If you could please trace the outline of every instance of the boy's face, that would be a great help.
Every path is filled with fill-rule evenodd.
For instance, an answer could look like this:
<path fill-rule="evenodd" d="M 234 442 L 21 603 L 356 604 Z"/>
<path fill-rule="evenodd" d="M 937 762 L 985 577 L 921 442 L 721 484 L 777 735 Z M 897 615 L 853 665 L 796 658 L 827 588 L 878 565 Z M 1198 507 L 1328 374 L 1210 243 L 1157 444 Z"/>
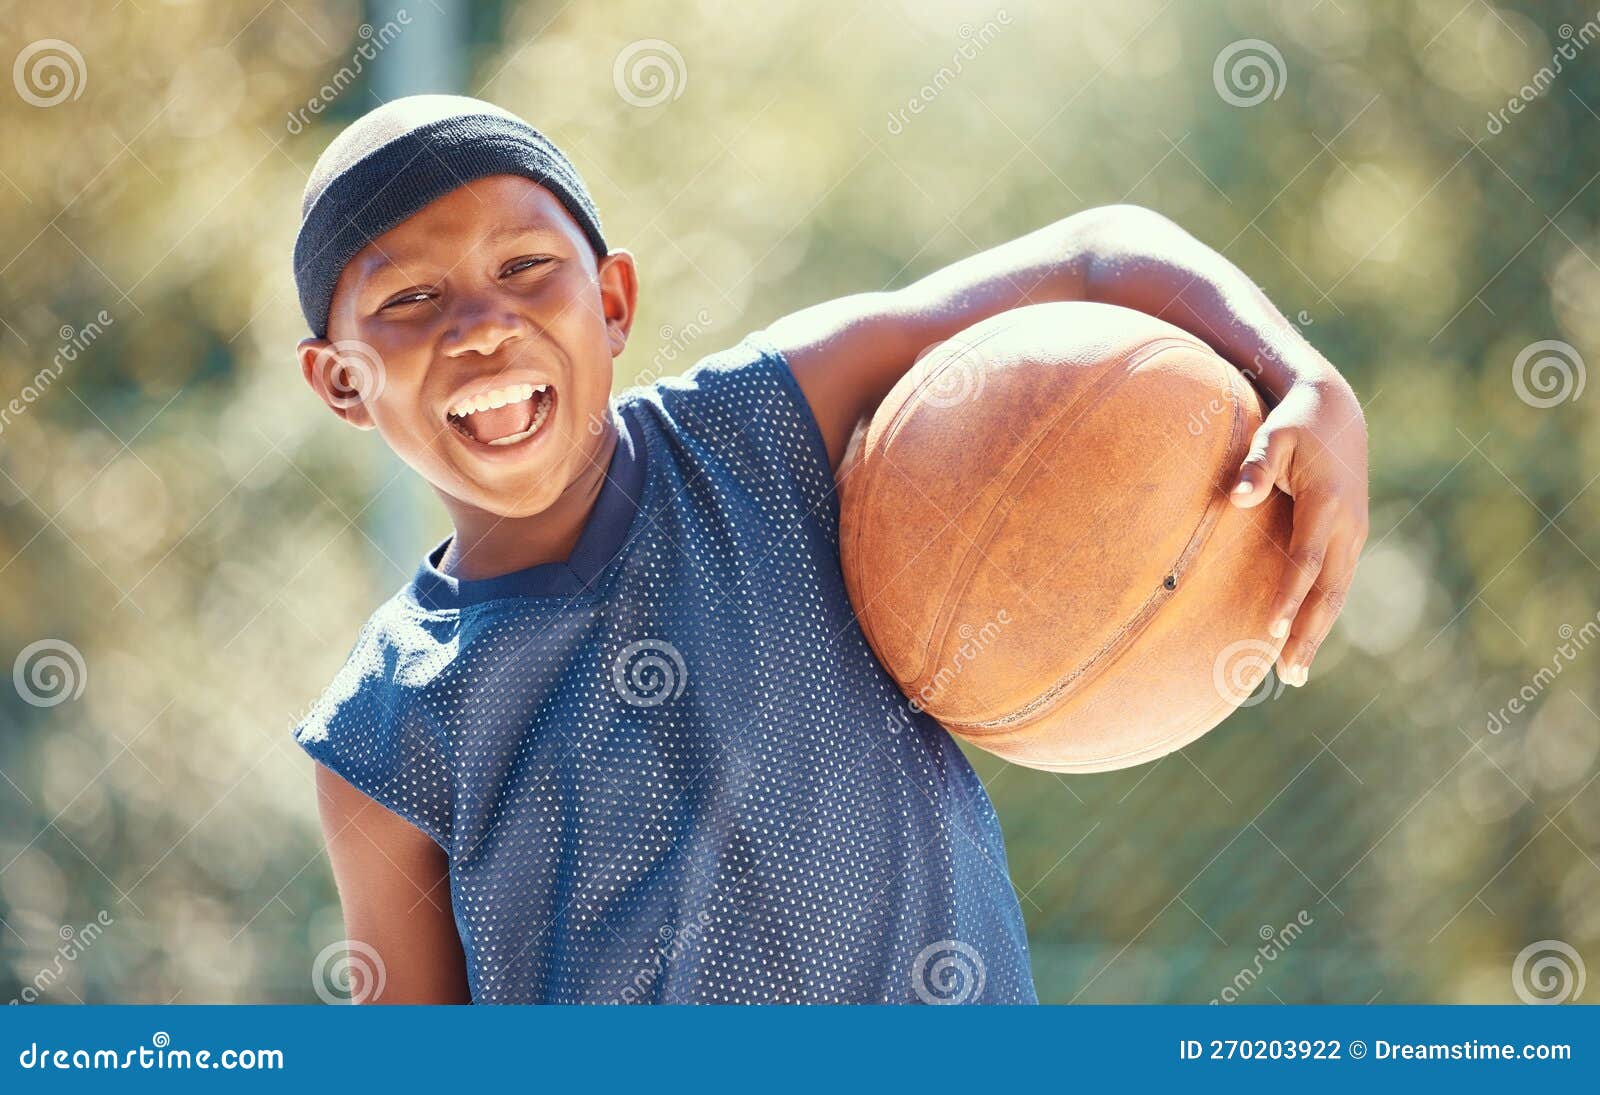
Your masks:
<path fill-rule="evenodd" d="M 327 339 L 304 339 L 298 350 L 305 379 L 338 415 L 360 428 L 375 428 L 398 455 L 447 499 L 499 517 L 527 517 L 547 509 L 576 478 L 599 463 L 608 442 L 607 418 L 614 358 L 623 349 L 633 317 L 637 288 L 632 256 L 616 250 L 598 262 L 581 229 L 550 192 L 521 176 L 495 175 L 462 185 L 366 245 L 343 269 L 332 298 Z"/>

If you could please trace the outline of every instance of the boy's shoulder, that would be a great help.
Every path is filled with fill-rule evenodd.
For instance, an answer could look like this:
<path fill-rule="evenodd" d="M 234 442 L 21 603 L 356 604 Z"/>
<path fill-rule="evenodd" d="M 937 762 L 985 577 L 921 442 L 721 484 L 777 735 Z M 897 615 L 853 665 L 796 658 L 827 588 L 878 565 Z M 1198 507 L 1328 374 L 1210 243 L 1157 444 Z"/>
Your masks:
<path fill-rule="evenodd" d="M 683 372 L 634 385 L 616 397 L 622 411 L 641 410 L 655 422 L 658 430 L 692 450 L 696 441 L 704 444 L 702 455 L 728 464 L 735 474 L 758 474 L 765 482 L 775 474 L 814 493 L 832 484 L 832 474 L 820 429 L 787 359 L 762 329 L 750 333 L 731 346 L 701 358 Z"/>
<path fill-rule="evenodd" d="M 309 756 L 446 847 L 453 813 L 451 793 L 452 747 L 438 722 L 419 716 L 414 699 L 420 689 L 449 664 L 446 648 L 427 635 L 428 620 L 401 591 L 382 603 L 364 623 L 344 663 L 293 731 L 296 742 Z"/>
<path fill-rule="evenodd" d="M 788 369 L 787 363 L 761 330 L 747 334 L 734 344 L 700 358 L 678 373 L 664 373 L 665 369 L 676 362 L 681 351 L 670 347 L 659 351 L 637 381 L 617 395 L 616 401 L 623 404 L 633 401 L 655 402 L 676 410 L 691 411 L 695 404 L 717 400 L 732 401 L 741 395 L 753 396 L 763 377 L 775 378 L 778 371 Z"/>
<path fill-rule="evenodd" d="M 417 642 L 419 625 L 414 600 L 408 597 L 409 583 L 380 604 L 362 624 L 355 640 L 339 670 L 294 729 L 295 741 L 307 747 L 331 740 L 334 719 L 351 717 L 353 707 L 382 706 L 385 691 L 406 685 L 407 678 L 417 677 L 419 660 L 416 655 L 434 644 Z M 368 721 L 376 722 L 377 710 L 368 713 Z"/>

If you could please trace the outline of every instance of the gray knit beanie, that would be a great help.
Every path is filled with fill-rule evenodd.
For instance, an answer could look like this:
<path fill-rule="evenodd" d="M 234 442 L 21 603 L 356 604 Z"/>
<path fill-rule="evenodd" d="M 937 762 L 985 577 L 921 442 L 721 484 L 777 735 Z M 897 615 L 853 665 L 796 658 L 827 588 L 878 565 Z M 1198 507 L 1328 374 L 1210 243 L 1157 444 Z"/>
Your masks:
<path fill-rule="evenodd" d="M 599 258 L 608 254 L 595 205 L 575 167 L 545 135 L 512 113 L 482 100 L 455 95 L 418 95 L 398 99 L 370 111 L 343 130 L 320 156 L 306 185 L 294 253 L 294 269 L 302 312 L 316 337 L 326 337 L 332 294 L 343 268 L 366 244 L 450 191 L 472 180 L 499 173 L 526 176 L 550 191 L 574 218 Z"/>

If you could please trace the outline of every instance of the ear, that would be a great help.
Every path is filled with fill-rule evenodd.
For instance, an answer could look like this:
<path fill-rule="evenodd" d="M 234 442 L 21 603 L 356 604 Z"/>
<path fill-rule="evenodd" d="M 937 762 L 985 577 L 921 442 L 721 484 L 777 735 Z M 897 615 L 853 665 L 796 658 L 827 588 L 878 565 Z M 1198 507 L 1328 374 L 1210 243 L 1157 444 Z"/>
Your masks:
<path fill-rule="evenodd" d="M 374 374 L 375 354 L 361 344 L 348 342 L 336 343 L 324 338 L 306 338 L 297 345 L 297 354 L 305 381 L 325 404 L 340 418 L 359 429 L 374 429 L 374 424 L 367 402 L 381 391 L 381 363 Z M 363 354 L 358 347 L 369 351 Z"/>
<path fill-rule="evenodd" d="M 635 257 L 626 249 L 611 250 L 600 262 L 597 271 L 603 314 L 613 357 L 620 355 L 625 347 L 636 313 L 638 283 Z"/>

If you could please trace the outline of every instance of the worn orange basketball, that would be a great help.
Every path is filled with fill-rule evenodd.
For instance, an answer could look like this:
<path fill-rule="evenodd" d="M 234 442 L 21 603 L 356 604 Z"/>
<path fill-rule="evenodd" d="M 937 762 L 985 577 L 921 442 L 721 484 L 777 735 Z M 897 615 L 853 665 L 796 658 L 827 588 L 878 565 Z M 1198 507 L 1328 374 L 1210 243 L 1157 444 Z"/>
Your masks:
<path fill-rule="evenodd" d="M 1292 503 L 1279 492 L 1257 508 L 1239 509 L 1227 497 L 1264 410 L 1247 378 L 1198 339 L 1146 314 L 1096 303 L 1053 303 L 1022 308 L 989 319 L 924 353 L 854 438 L 840 472 L 842 565 L 850 597 L 868 642 L 914 704 L 972 744 L 1022 765 L 1061 772 L 1106 771 L 1156 759 L 1201 736 L 1256 693 L 1283 642 L 1269 638 L 1269 609 L 1286 564 Z"/>

